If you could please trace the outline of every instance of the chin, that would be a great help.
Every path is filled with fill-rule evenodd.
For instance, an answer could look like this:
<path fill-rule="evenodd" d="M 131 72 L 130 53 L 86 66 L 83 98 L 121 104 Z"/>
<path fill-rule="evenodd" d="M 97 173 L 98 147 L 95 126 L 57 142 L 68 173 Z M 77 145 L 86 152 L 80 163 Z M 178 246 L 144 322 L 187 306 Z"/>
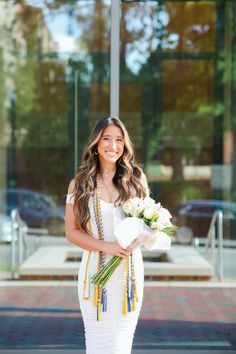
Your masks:
<path fill-rule="evenodd" d="M 115 162 L 119 159 L 116 158 L 112 158 L 114 159 L 105 159 L 106 162 L 115 163 L 117 163 Z"/>

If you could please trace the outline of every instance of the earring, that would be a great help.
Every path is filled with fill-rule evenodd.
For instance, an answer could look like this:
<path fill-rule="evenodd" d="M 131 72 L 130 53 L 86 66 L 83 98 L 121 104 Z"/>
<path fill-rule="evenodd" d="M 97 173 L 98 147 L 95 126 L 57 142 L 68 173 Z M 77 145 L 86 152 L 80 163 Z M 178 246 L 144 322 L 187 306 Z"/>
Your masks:
<path fill-rule="evenodd" d="M 96 155 L 98 155 L 98 151 L 97 150 L 93 153 Z"/>

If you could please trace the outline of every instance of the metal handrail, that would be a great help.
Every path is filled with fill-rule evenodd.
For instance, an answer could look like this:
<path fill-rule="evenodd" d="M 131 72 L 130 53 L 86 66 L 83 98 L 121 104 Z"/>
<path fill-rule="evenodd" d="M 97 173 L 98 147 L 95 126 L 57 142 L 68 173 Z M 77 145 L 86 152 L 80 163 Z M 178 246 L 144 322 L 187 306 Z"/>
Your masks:
<path fill-rule="evenodd" d="M 207 236 L 205 248 L 205 256 L 207 257 L 210 244 L 211 244 L 212 254 L 212 262 L 214 266 L 214 268 L 217 268 L 217 274 L 219 281 L 223 281 L 223 213 L 221 210 L 217 210 L 219 211 L 214 212 L 210 225 L 209 230 Z M 217 239 L 218 252 L 216 258 L 215 248 L 216 250 L 216 241 Z M 216 227 L 217 224 L 217 229 Z"/>
<path fill-rule="evenodd" d="M 16 243 L 18 240 L 18 258 L 17 256 L 18 265 L 20 265 L 24 260 L 27 255 L 28 248 L 27 241 L 26 242 L 24 227 L 23 222 L 21 218 L 17 209 L 13 209 L 11 212 L 12 237 L 11 240 L 11 273 L 12 279 L 15 279 L 16 267 Z"/>

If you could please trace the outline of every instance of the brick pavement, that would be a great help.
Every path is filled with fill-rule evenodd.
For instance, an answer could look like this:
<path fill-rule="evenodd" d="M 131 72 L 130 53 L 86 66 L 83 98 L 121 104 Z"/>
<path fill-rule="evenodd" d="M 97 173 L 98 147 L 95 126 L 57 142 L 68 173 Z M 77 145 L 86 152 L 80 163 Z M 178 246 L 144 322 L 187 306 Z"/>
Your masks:
<path fill-rule="evenodd" d="M 135 335 L 133 349 L 189 349 L 208 349 L 229 350 L 236 354 L 236 288 L 202 288 L 170 287 L 166 286 L 158 287 L 151 287 L 145 286 L 144 299 L 142 310 Z M 9 349 L 84 349 L 84 342 L 83 324 L 78 304 L 77 291 L 76 286 L 51 286 L 0 287 L 0 350 Z"/>

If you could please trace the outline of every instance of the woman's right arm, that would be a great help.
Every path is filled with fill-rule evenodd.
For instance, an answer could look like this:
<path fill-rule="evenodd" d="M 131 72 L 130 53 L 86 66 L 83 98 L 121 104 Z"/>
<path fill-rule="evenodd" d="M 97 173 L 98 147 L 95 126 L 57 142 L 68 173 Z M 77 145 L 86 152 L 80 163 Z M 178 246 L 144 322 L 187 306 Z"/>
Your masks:
<path fill-rule="evenodd" d="M 102 251 L 114 255 L 121 257 L 126 258 L 130 252 L 124 249 L 120 246 L 118 242 L 108 242 L 101 240 L 99 240 L 85 232 L 77 228 L 75 220 L 75 215 L 73 209 L 73 204 L 67 203 L 66 202 L 65 225 L 65 232 L 67 240 L 72 243 L 84 249 L 91 251 Z M 74 190 L 75 183 L 74 178 L 70 183 L 68 189 L 68 194 L 71 194 Z"/>

